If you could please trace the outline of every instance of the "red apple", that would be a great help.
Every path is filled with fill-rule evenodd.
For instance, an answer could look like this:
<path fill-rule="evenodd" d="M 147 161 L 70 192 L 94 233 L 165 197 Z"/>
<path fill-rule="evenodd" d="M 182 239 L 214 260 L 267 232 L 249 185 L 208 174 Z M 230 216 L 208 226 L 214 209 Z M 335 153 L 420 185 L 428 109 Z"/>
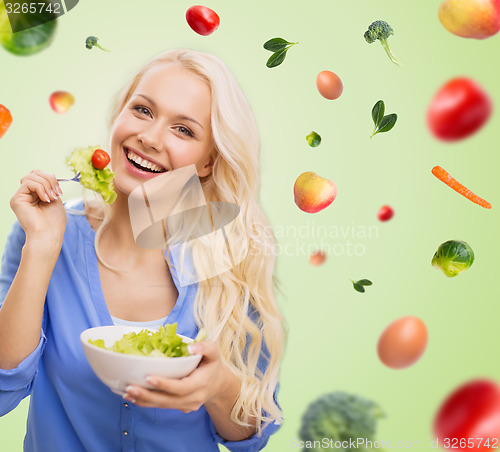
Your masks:
<path fill-rule="evenodd" d="M 52 93 L 49 99 L 50 105 L 54 112 L 59 114 L 63 114 L 67 112 L 72 105 L 74 104 L 75 100 L 72 94 L 64 91 L 57 91 Z"/>
<path fill-rule="evenodd" d="M 447 30 L 456 35 L 467 38 L 484 39 L 491 37 L 500 31 L 500 0 L 445 0 L 440 6 L 438 14 L 441 22 Z"/>
<path fill-rule="evenodd" d="M 300 175 L 295 182 L 294 187 L 294 196 L 296 205 L 303 211 L 309 213 L 316 213 L 328 207 L 335 199 L 337 192 L 337 188 L 334 182 L 317 175 L 315 172 L 305 172 Z"/>

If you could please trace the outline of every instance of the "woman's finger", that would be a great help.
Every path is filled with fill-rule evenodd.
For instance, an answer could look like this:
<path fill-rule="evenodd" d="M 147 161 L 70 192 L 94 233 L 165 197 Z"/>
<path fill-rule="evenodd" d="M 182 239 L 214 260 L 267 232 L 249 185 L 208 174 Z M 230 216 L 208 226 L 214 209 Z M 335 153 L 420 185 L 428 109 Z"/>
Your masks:
<path fill-rule="evenodd" d="M 150 407 L 163 408 L 178 409 L 185 412 L 195 411 L 201 407 L 203 403 L 203 401 L 196 398 L 194 394 L 189 397 L 178 396 L 154 390 L 150 390 L 139 386 L 128 386 L 124 395 L 124 399 L 142 407 Z"/>
<path fill-rule="evenodd" d="M 40 200 L 46 202 L 50 202 L 56 198 L 53 194 L 50 186 L 48 182 L 38 176 L 34 175 L 30 175 L 26 177 L 23 183 L 18 191 L 18 193 L 32 196 L 36 195 Z M 32 200 L 36 201 L 36 197 Z"/>
<path fill-rule="evenodd" d="M 57 199 L 58 193 L 54 190 L 50 180 L 44 175 L 37 174 L 37 172 L 34 172 L 27 175 L 23 180 L 21 187 L 25 187 L 31 192 L 36 192 L 40 199 L 47 202 Z"/>
<path fill-rule="evenodd" d="M 195 343 L 194 342 L 188 345 L 188 349 L 191 354 L 199 354 L 203 355 L 203 360 L 206 362 L 211 362 L 220 359 L 220 354 L 219 349 L 215 342 L 211 341 L 204 341 Z"/>
<path fill-rule="evenodd" d="M 54 198 L 52 194 L 49 186 L 41 181 L 34 180 L 30 178 L 25 180 L 22 185 L 20 189 L 21 193 L 32 195 L 36 194 L 40 200 L 50 203 Z"/>
<path fill-rule="evenodd" d="M 155 376 L 150 376 L 146 377 L 146 382 L 159 391 L 174 395 L 181 396 L 185 396 L 193 392 L 200 386 L 196 383 L 196 379 L 192 378 L 194 372 L 189 376 L 179 379 L 173 379 Z"/>
<path fill-rule="evenodd" d="M 34 174 L 41 177 L 46 180 L 49 184 L 50 186 L 50 190 L 54 195 L 54 200 L 58 195 L 62 194 L 62 190 L 61 190 L 55 174 L 51 174 L 44 172 L 40 170 L 35 170 Z"/>
<path fill-rule="evenodd" d="M 140 406 L 147 407 L 176 408 L 175 396 L 160 392 L 151 390 L 138 386 L 128 386 L 123 396 L 125 400 L 127 400 Z"/>
<path fill-rule="evenodd" d="M 55 175 L 56 174 L 51 174 L 44 172 L 40 170 L 35 170 L 34 173 L 35 174 L 47 180 L 50 185 L 52 191 L 56 194 L 62 194 L 59 184 Z"/>
<path fill-rule="evenodd" d="M 38 183 L 32 180 L 24 180 L 22 187 L 26 187 L 25 194 L 32 195 L 36 194 L 36 195 L 41 201 L 49 203 L 51 202 L 50 196 L 48 194 L 43 184 Z M 36 198 L 33 199 L 36 200 Z"/>

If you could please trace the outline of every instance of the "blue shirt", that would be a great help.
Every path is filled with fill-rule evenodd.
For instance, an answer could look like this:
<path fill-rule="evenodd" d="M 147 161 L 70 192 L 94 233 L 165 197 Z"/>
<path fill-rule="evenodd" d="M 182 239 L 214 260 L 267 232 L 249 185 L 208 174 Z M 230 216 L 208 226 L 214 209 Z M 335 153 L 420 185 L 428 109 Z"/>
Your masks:
<path fill-rule="evenodd" d="M 261 438 L 256 435 L 241 441 L 226 441 L 218 435 L 205 408 L 189 413 L 171 409 L 143 408 L 128 402 L 114 393 L 98 379 L 87 362 L 79 339 L 80 333 L 88 328 L 113 324 L 102 290 L 94 244 L 95 234 L 85 216 L 68 213 L 63 245 L 52 275 L 46 296 L 40 341 L 36 349 L 14 369 L 0 371 L 0 417 L 14 409 L 23 398 L 31 394 L 24 450 L 30 452 L 112 452 L 116 451 L 159 452 L 219 451 L 218 442 L 232 451 L 257 451 L 262 449 L 279 426 L 271 423 L 264 429 Z M 193 306 L 198 284 L 180 286 L 174 267 L 171 272 L 179 294 L 175 305 L 164 323 L 177 323 L 177 333 L 194 338 L 198 330 L 193 314 Z M 8 237 L 2 260 L 0 279 L 0 306 L 5 298 L 19 265 L 26 234 L 17 221 Z M 80 202 L 76 208 L 82 210 L 84 204 Z"/>

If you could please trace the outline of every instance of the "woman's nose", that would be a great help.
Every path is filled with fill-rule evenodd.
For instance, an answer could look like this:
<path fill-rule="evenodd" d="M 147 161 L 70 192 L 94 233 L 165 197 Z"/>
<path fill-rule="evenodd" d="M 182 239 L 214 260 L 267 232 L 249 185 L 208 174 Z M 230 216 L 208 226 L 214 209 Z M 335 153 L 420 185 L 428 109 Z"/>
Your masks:
<path fill-rule="evenodd" d="M 148 127 L 146 127 L 138 134 L 138 138 L 145 147 L 154 149 L 160 152 L 163 146 L 163 135 L 159 124 L 152 124 Z"/>

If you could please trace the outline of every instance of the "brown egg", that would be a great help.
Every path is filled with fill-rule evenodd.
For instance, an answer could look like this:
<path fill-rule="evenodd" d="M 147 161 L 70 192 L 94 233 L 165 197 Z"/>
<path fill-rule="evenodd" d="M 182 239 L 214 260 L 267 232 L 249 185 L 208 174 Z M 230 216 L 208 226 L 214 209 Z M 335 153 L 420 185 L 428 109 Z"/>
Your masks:
<path fill-rule="evenodd" d="M 379 357 L 383 364 L 394 369 L 402 369 L 410 366 L 416 363 L 423 354 L 426 348 L 428 339 L 427 328 L 423 321 L 416 317 L 408 316 L 396 320 L 386 327 L 379 339 L 377 349 Z"/>
<path fill-rule="evenodd" d="M 316 81 L 316 85 L 319 92 L 324 98 L 331 100 L 337 99 L 342 94 L 343 90 L 343 85 L 341 79 L 334 73 L 330 71 L 321 71 L 317 76 Z"/>

